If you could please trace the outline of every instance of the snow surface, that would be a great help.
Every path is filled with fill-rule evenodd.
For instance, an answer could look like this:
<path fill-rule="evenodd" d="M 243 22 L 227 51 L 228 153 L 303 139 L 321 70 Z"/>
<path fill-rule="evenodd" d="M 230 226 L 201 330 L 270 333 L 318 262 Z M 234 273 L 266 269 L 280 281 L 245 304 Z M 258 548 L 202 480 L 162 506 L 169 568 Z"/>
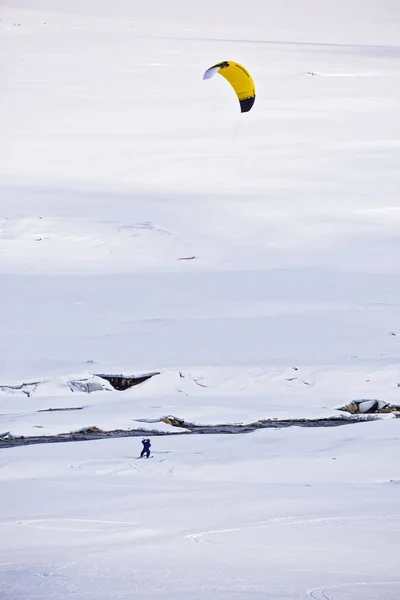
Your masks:
<path fill-rule="evenodd" d="M 202 424 L 249 422 L 259 419 L 334 416 L 338 407 L 361 398 L 400 403 L 400 169 L 400 6 L 397 0 L 267 0 L 190 2 L 186 0 L 5 0 L 0 8 L 0 282 L 0 387 L 37 382 L 29 394 L 4 388 L 0 391 L 0 431 L 25 436 L 73 431 L 82 427 L 172 429 L 158 420 L 167 414 Z M 399 600 L 399 420 L 390 415 L 382 420 L 335 428 L 268 430 L 242 436 L 180 436 L 153 438 L 154 459 L 136 461 L 141 441 L 134 438 L 1 449 L 0 586 L 1 600 L 102 600 L 133 597 L 159 599 Z M 231 59 L 245 64 L 255 79 L 257 96 L 253 111 L 241 116 L 236 98 L 224 78 L 202 81 L 203 72 L 218 61 Z M 152 373 L 162 373 L 123 393 L 107 386 L 89 394 L 72 390 L 67 382 L 105 373 Z M 48 408 L 75 408 L 83 410 L 46 412 Z"/>

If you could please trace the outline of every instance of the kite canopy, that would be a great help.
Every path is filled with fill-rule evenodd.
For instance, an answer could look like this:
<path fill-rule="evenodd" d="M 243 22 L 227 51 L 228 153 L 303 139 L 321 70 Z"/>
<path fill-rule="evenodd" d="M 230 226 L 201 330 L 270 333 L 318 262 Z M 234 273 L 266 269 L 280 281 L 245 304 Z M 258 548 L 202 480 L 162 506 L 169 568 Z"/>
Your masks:
<path fill-rule="evenodd" d="M 242 113 L 250 111 L 255 101 L 255 85 L 253 79 L 245 68 L 241 65 L 232 61 L 224 61 L 209 68 L 204 74 L 203 79 L 209 79 L 218 73 L 224 77 L 232 86 L 238 98 Z"/>

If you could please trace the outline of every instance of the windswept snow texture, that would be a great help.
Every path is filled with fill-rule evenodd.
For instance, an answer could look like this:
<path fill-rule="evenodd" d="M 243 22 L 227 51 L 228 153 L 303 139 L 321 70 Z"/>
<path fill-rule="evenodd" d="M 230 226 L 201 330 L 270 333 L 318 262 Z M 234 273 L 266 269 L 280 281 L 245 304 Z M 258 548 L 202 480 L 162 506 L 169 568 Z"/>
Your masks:
<path fill-rule="evenodd" d="M 0 387 L 43 381 L 28 394 L 0 391 L 0 434 L 49 435 L 85 428 L 172 428 L 158 420 L 168 414 L 196 423 L 250 422 L 262 418 L 327 417 L 355 399 L 400 403 L 400 5 L 398 0 L 230 0 L 5 0 L 0 8 L 0 284 Z M 380 420 L 335 428 L 268 430 L 240 436 L 181 436 L 153 438 L 153 459 L 136 460 L 141 448 L 137 438 L 0 449 L 0 600 L 113 600 L 136 597 L 145 600 L 399 600 L 400 480 L 398 449 L 400 420 L 391 415 Z M 258 98 L 251 113 L 242 114 L 224 78 L 202 81 L 205 68 L 222 60 L 237 60 L 253 74 Z M 154 371 L 162 374 L 126 392 L 117 392 L 105 383 L 85 394 L 66 382 L 91 379 L 95 373 L 144 373 Z"/>

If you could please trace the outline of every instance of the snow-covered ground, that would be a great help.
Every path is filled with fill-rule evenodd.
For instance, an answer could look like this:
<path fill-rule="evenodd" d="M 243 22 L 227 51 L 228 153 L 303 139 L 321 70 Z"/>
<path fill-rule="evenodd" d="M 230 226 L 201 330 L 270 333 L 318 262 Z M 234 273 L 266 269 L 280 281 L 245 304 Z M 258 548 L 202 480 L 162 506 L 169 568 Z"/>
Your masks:
<path fill-rule="evenodd" d="M 136 460 L 139 439 L 128 439 L 35 446 L 2 450 L 0 475 L 2 494 L 1 528 L 3 552 L 1 578 L 4 600 L 44 600 L 128 598 L 159 599 L 239 599 L 398 600 L 400 581 L 397 571 L 400 538 L 398 444 L 398 420 L 329 429 L 305 429 L 267 430 L 243 436 L 190 436 L 153 439 L 153 459 Z"/>
<path fill-rule="evenodd" d="M 204 0 L 200 3 L 180 0 L 5 0 L 0 8 L 0 387 L 39 381 L 30 394 L 4 387 L 0 392 L 0 431 L 25 436 L 66 432 L 93 425 L 105 429 L 145 427 L 171 429 L 157 420 L 168 414 L 196 423 L 250 422 L 262 418 L 326 417 L 351 400 L 374 399 L 400 404 L 400 41 L 400 6 L 397 0 L 247 0 Z M 1 449 L 0 588 L 2 600 L 103 600 L 132 597 L 170 599 L 397 600 L 400 596 L 398 568 L 400 477 L 397 456 L 400 421 L 391 416 L 379 421 L 326 429 L 266 430 L 243 436 L 178 436 L 153 439 L 154 459 L 137 462 L 140 440 L 134 438 Z M 235 95 L 222 77 L 203 82 L 203 73 L 211 65 L 228 58 L 244 64 L 254 76 L 257 96 L 253 111 L 241 115 Z M 123 393 L 106 388 L 86 394 L 67 383 L 102 373 L 153 373 L 161 374 Z M 46 412 L 48 408 L 76 408 L 83 410 Z"/>

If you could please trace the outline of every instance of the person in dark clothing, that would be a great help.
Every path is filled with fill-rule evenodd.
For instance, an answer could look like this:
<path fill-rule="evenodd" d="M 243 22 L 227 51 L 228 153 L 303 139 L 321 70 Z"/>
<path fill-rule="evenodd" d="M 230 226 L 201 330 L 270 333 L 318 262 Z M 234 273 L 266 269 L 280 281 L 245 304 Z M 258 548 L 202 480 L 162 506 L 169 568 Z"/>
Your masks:
<path fill-rule="evenodd" d="M 151 444 L 150 439 L 143 439 L 142 441 L 143 447 L 143 449 L 140 455 L 141 458 L 145 456 L 145 454 L 148 459 L 150 456 L 150 450 Z"/>

